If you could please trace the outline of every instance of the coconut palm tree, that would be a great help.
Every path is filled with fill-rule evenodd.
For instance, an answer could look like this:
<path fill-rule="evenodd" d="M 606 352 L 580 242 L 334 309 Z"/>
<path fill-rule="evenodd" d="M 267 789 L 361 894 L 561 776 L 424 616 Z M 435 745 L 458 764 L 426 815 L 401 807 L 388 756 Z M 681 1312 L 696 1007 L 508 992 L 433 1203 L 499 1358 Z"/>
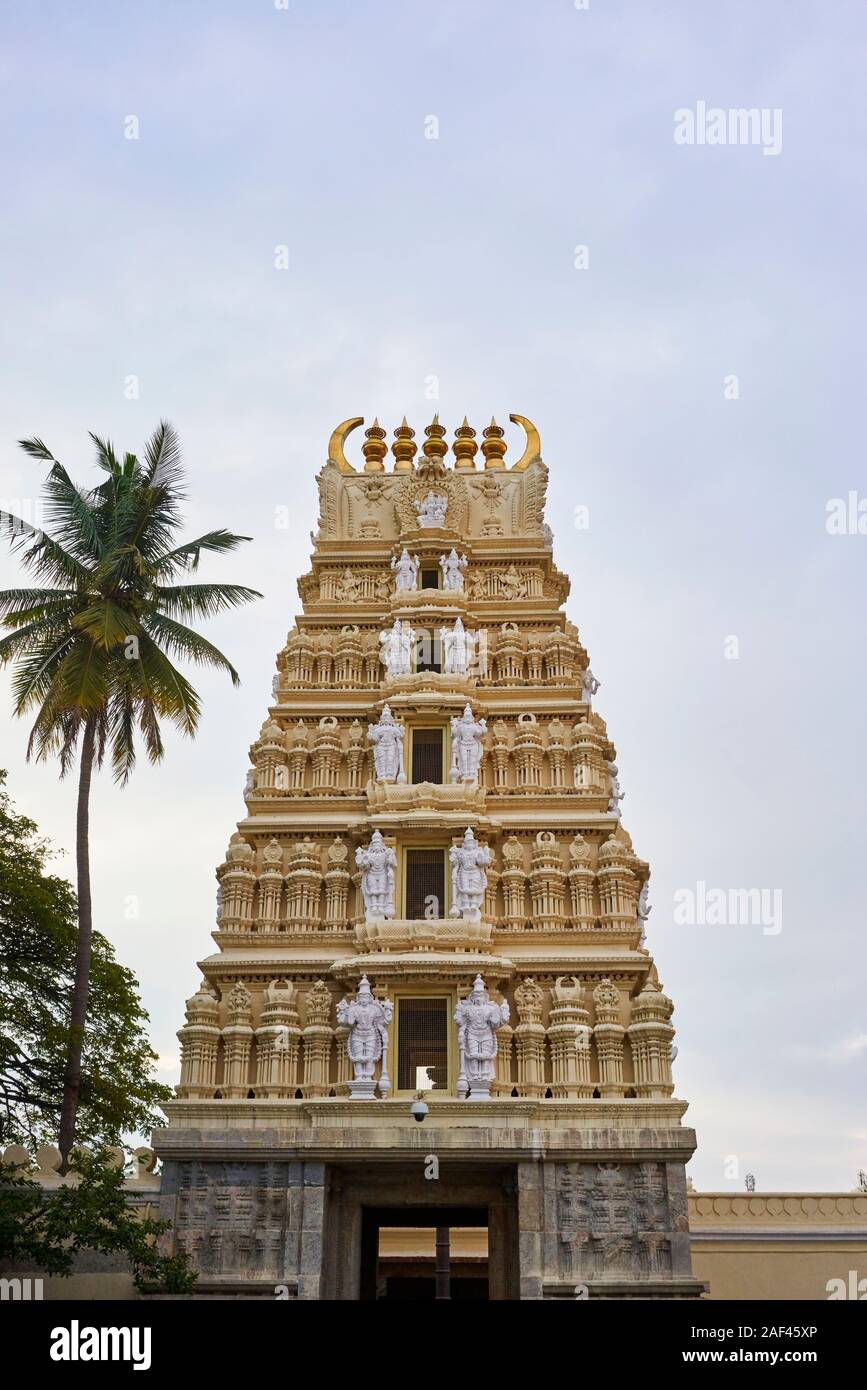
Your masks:
<path fill-rule="evenodd" d="M 44 587 L 0 591 L 0 623 L 11 632 L 0 641 L 0 665 L 13 663 L 12 689 L 16 716 L 36 712 L 27 747 L 27 759 L 58 756 L 61 778 L 78 762 L 76 844 L 78 935 L 58 1144 L 65 1162 L 73 1145 L 82 1074 L 82 1047 L 88 1000 L 92 930 L 88 827 L 91 777 L 109 752 L 115 780 L 126 784 L 135 763 L 137 730 L 151 763 L 164 756 L 160 722 L 164 718 L 188 736 L 196 732 L 201 706 L 195 689 L 173 663 L 176 658 L 225 670 L 236 686 L 240 679 L 227 657 L 188 624 L 262 596 L 239 585 L 180 582 L 206 551 L 224 555 L 249 538 L 220 529 L 178 544 L 184 476 L 177 437 L 171 425 L 163 421 L 146 444 L 143 460 L 126 453 L 120 461 L 110 444 L 91 434 L 103 480 L 91 489 L 80 489 L 39 438 L 19 441 L 28 455 L 51 466 L 44 484 L 45 531 L 2 511 L 0 525 L 33 578 Z"/>

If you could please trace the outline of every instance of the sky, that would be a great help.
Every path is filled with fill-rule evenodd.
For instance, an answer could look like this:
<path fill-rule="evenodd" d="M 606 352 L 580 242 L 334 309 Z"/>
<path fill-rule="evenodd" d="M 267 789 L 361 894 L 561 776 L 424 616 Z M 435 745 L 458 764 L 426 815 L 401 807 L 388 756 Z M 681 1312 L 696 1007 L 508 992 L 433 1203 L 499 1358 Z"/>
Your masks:
<path fill-rule="evenodd" d="M 653 873 L 648 939 L 678 1027 L 675 1079 L 700 1145 L 689 1170 L 698 1189 L 742 1190 L 748 1172 L 761 1189 L 851 1190 L 867 1160 L 865 969 L 865 596 L 867 511 L 863 437 L 866 10 L 855 0 L 620 3 L 616 0 L 439 0 L 287 0 L 154 0 L 148 5 L 6 1 L 0 10 L 0 157 L 6 206 L 0 227 L 0 494 L 33 520 L 44 470 L 17 449 L 18 438 L 39 434 L 83 485 L 94 482 L 89 429 L 134 452 L 163 416 L 179 429 L 189 474 L 188 536 L 223 524 L 254 538 L 234 556 L 203 568 L 202 575 L 255 586 L 264 600 L 207 628 L 240 670 L 242 686 L 198 672 L 205 713 L 194 743 L 169 736 L 163 765 L 140 764 L 126 790 L 98 777 L 91 815 L 95 923 L 139 977 L 164 1080 L 177 1080 L 177 1028 L 212 943 L 216 865 L 240 816 L 249 748 L 265 715 L 276 656 L 293 621 L 317 512 L 316 476 L 337 421 L 376 414 L 390 433 L 405 413 L 419 435 L 436 409 L 447 428 L 523 413 L 540 428 L 557 562 L 573 579 L 568 606 L 602 685 L 595 702 L 617 746 L 625 825 Z M 73 873 L 75 783 L 24 760 L 27 727 L 11 719 L 8 678 L 2 677 L 0 758 L 13 799 L 57 845 L 57 871 Z M 714 889 L 764 891 L 765 917 L 717 923 L 699 904 Z M 716 108 L 764 111 L 768 139 L 711 143 Z M 2 550 L 0 586 L 20 583 L 19 563 Z M 520 456 L 522 437 L 507 424 L 508 462 Z M 836 528 L 834 498 L 846 500 L 848 520 Z"/>

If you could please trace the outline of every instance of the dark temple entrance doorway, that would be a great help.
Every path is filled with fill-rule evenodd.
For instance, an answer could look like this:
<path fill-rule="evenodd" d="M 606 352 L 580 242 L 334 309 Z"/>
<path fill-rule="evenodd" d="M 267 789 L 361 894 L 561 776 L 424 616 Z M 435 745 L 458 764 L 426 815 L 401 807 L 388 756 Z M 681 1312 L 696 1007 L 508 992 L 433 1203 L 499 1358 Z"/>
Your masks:
<path fill-rule="evenodd" d="M 501 1301 L 519 1298 L 517 1166 L 484 1160 L 477 1149 L 470 1155 L 443 1160 L 432 1173 L 433 1155 L 420 1145 L 417 1159 L 395 1159 L 390 1153 L 367 1153 L 363 1161 L 327 1163 L 321 1297 L 327 1300 L 423 1300 L 441 1298 Z M 437 1137 L 430 1132 L 431 1148 Z"/>
<path fill-rule="evenodd" d="M 455 1207 L 432 1208 L 428 1207 L 364 1207 L 362 1212 L 360 1300 L 487 1300 L 489 1296 L 488 1265 L 488 1211 L 486 1207 Z"/>

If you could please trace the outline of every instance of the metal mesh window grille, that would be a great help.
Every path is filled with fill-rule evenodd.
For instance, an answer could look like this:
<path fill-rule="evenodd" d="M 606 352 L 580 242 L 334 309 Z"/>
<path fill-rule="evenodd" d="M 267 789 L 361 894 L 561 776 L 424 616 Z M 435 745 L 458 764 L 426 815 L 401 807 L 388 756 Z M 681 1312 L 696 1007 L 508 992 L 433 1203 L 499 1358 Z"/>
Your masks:
<path fill-rule="evenodd" d="M 448 999 L 434 998 L 398 998 L 398 1074 L 397 1085 L 399 1090 L 448 1089 Z"/>
<path fill-rule="evenodd" d="M 412 783 L 429 782 L 440 785 L 443 781 L 443 741 L 444 731 L 441 727 L 432 729 L 416 729 L 412 731 Z"/>
<path fill-rule="evenodd" d="M 445 915 L 445 852 L 441 849 L 408 849 L 405 858 L 406 906 L 406 919 L 417 920 L 427 917 L 441 917 Z"/>

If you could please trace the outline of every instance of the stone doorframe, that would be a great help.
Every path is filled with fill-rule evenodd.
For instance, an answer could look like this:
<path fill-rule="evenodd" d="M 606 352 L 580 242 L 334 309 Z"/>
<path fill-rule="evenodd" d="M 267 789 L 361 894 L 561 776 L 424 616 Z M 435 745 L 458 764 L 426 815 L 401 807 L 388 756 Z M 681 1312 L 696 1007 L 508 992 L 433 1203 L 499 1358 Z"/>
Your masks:
<path fill-rule="evenodd" d="M 426 1178 L 422 1155 L 414 1165 L 387 1162 L 372 1172 L 369 1159 L 363 1164 L 326 1165 L 325 1210 L 321 1299 L 358 1300 L 362 1297 L 362 1265 L 365 1210 L 387 1208 L 393 1212 L 411 1208 L 429 1214 L 429 1224 L 435 1225 L 437 1210 L 463 1208 L 487 1211 L 488 1238 L 489 1299 L 494 1300 L 519 1299 L 517 1166 L 513 1164 L 440 1162 L 439 1178 Z"/>

